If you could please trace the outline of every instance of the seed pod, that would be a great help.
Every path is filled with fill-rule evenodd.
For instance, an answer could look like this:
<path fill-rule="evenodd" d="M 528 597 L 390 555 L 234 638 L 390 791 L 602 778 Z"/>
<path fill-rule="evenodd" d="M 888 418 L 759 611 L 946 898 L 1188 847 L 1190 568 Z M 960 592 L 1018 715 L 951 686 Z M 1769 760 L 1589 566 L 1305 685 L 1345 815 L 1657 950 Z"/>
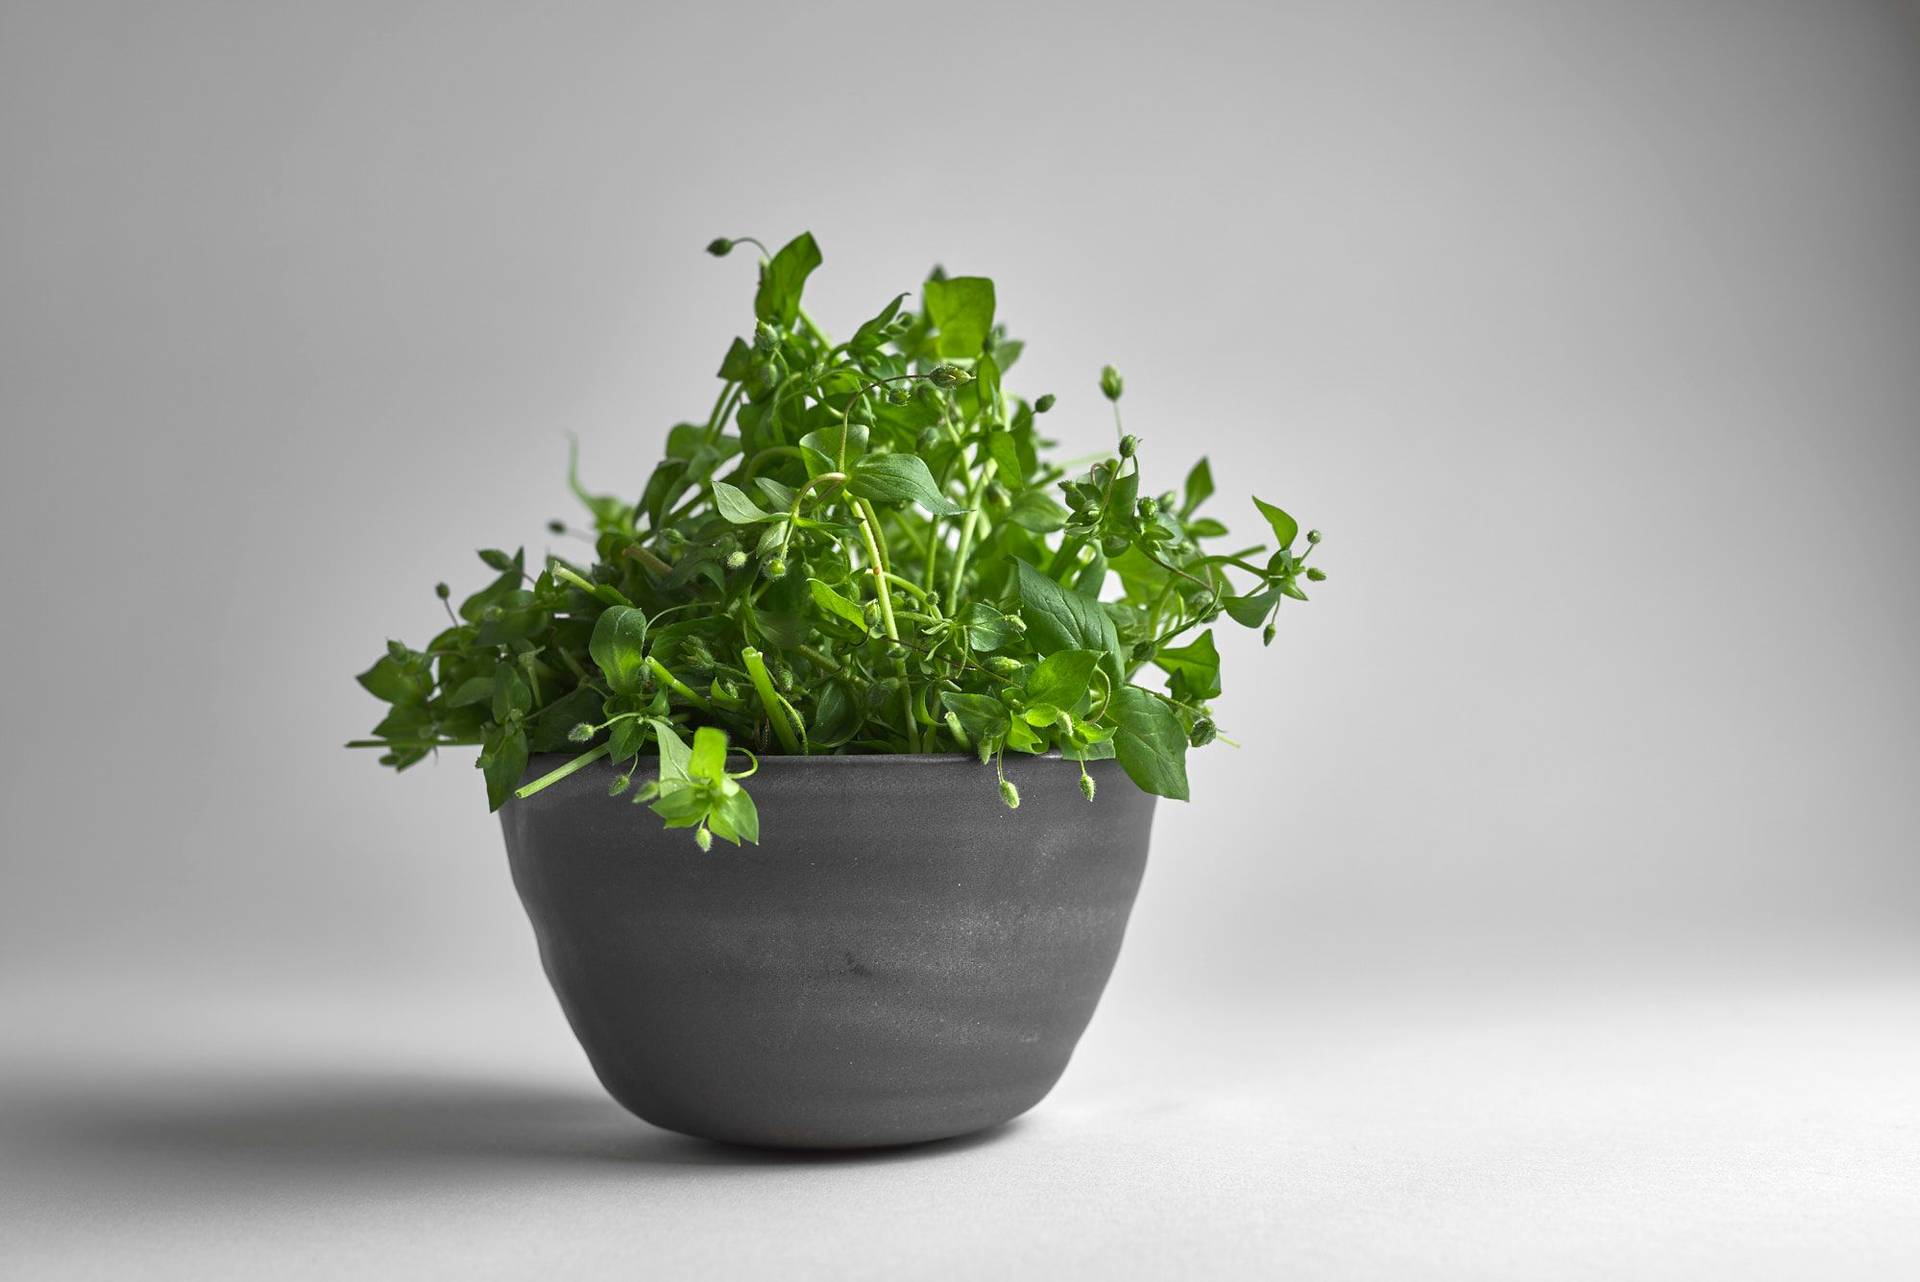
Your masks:
<path fill-rule="evenodd" d="M 1046 413 L 1056 404 L 1056 397 L 1051 392 L 1040 396 L 1033 404 L 1034 413 Z"/>

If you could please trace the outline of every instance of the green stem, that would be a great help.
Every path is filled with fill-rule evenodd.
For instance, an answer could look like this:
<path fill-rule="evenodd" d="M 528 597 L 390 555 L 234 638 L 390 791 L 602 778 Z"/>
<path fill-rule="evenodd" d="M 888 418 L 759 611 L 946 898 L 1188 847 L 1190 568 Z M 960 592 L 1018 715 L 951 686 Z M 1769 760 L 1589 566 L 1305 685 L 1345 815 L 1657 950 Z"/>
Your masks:
<path fill-rule="evenodd" d="M 657 678 L 672 691 L 704 711 L 712 712 L 711 702 L 680 680 L 655 657 L 649 655 L 646 660 L 647 665 Z"/>
<path fill-rule="evenodd" d="M 955 552 L 946 599 L 946 612 L 951 615 L 956 612 L 965 572 L 980 514 L 981 498 L 996 469 L 996 464 L 990 457 L 980 462 L 980 467 L 968 494 L 968 510 L 962 524 L 960 538 Z"/>
<path fill-rule="evenodd" d="M 741 651 L 742 660 L 752 684 L 783 748 L 789 755 L 801 755 L 804 751 L 803 745 L 797 736 L 785 703 L 775 689 L 761 653 L 750 645 Z"/>
<path fill-rule="evenodd" d="M 890 640 L 898 643 L 900 638 L 894 615 L 889 574 L 883 552 L 876 538 L 877 519 L 869 503 L 864 498 L 854 498 L 853 504 L 875 585 L 875 593 L 880 609 L 883 628 Z M 894 664 L 896 672 L 902 679 L 909 751 L 919 752 L 918 724 L 913 712 L 913 704 L 905 659 L 895 659 Z"/>
<path fill-rule="evenodd" d="M 561 781 L 610 753 L 608 745 L 602 744 L 575 757 L 549 773 L 519 788 L 513 793 L 514 797 L 523 799 Z"/>

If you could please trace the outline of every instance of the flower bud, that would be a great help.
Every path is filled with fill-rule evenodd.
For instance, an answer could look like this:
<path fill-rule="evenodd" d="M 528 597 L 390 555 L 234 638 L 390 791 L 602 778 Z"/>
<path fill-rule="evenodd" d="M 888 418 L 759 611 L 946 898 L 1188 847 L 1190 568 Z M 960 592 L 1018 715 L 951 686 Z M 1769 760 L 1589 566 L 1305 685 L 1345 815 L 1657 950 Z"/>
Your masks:
<path fill-rule="evenodd" d="M 595 733 L 595 727 L 588 723 L 581 722 L 574 725 L 568 733 L 569 740 L 578 743 L 584 743 L 592 739 Z"/>
<path fill-rule="evenodd" d="M 1027 625 L 1022 617 L 1018 615 L 1010 615 L 1005 620 L 1008 627 L 1017 634 L 1024 634 L 1027 630 Z"/>
<path fill-rule="evenodd" d="M 608 795 L 617 797 L 626 792 L 632 783 L 632 777 L 630 773 L 617 775 L 609 784 Z"/>
<path fill-rule="evenodd" d="M 759 398 L 768 394 L 778 385 L 780 376 L 771 362 L 765 361 L 754 365 L 749 371 L 746 382 L 747 389 L 753 397 Z"/>
<path fill-rule="evenodd" d="M 959 386 L 972 381 L 973 375 L 968 371 L 958 366 L 950 364 L 941 364 L 928 373 L 927 380 L 937 387 L 948 388 Z"/>
<path fill-rule="evenodd" d="M 725 238 L 716 238 L 706 245 L 706 252 L 715 257 L 726 257 L 734 247 L 735 241 Z"/>
<path fill-rule="evenodd" d="M 563 521 L 557 519 L 548 521 L 546 528 L 551 534 L 558 535 L 564 535 L 566 532 L 566 527 Z"/>
<path fill-rule="evenodd" d="M 1325 571 L 1317 567 L 1309 567 L 1306 571 L 1306 577 L 1311 581 L 1318 582 L 1323 581 L 1328 577 Z"/>
<path fill-rule="evenodd" d="M 1048 393 L 1040 396 L 1033 404 L 1034 413 L 1046 413 L 1056 404 L 1056 398 L 1054 394 Z"/>
<path fill-rule="evenodd" d="M 1082 773 L 1079 783 L 1082 792 L 1086 799 L 1091 802 L 1095 799 L 1096 791 L 1096 784 L 1094 778 L 1089 774 Z"/>
<path fill-rule="evenodd" d="M 1002 777 L 999 781 L 999 789 L 1002 800 L 1009 809 L 1017 809 L 1020 804 L 1020 795 L 1016 786 L 1009 780 Z"/>
<path fill-rule="evenodd" d="M 747 554 L 743 551 L 737 549 L 726 556 L 725 563 L 728 570 L 738 570 L 744 567 L 747 561 Z"/>
<path fill-rule="evenodd" d="M 886 647 L 886 656 L 890 659 L 898 660 L 906 658 L 910 651 L 907 647 L 895 641 Z"/>
<path fill-rule="evenodd" d="M 436 596 L 444 602 L 450 598 L 450 586 L 444 582 L 436 583 L 435 590 Z"/>
<path fill-rule="evenodd" d="M 1137 437 L 1130 434 L 1122 437 L 1119 443 L 1119 453 L 1121 458 L 1125 459 L 1133 457 L 1137 451 L 1138 445 Z"/>
<path fill-rule="evenodd" d="M 710 830 L 703 824 L 695 830 L 694 838 L 698 847 L 702 852 L 710 852 L 712 844 L 712 838 Z"/>
<path fill-rule="evenodd" d="M 1209 718 L 1203 717 L 1196 721 L 1188 736 L 1190 746 L 1197 748 L 1202 747 L 1213 741 L 1217 736 L 1217 730 L 1213 721 Z"/>
<path fill-rule="evenodd" d="M 778 580 L 785 577 L 788 571 L 788 565 L 785 559 L 779 556 L 774 556 L 767 559 L 762 566 L 762 573 L 770 580 Z"/>
<path fill-rule="evenodd" d="M 1117 402 L 1121 397 L 1123 389 L 1123 378 L 1111 364 L 1103 367 L 1100 377 L 1100 388 L 1104 396 L 1110 401 Z"/>
<path fill-rule="evenodd" d="M 1156 516 L 1159 510 L 1159 505 L 1156 499 L 1149 497 L 1138 499 L 1136 509 L 1141 519 L 1149 520 Z"/>
<path fill-rule="evenodd" d="M 1310 529 L 1307 533 L 1307 539 L 1310 544 L 1316 544 L 1320 542 L 1323 536 L 1320 530 L 1314 529 Z"/>
<path fill-rule="evenodd" d="M 1123 555 L 1128 549 L 1130 542 L 1126 536 L 1117 534 L 1111 534 L 1102 539 L 1102 549 L 1106 556 L 1113 558 Z"/>
<path fill-rule="evenodd" d="M 768 356 L 776 351 L 778 344 L 778 337 L 769 325 L 762 321 L 755 324 L 752 343 L 754 350 L 762 356 Z"/>
<path fill-rule="evenodd" d="M 927 426 L 919 435 L 916 442 L 916 450 L 923 455 L 929 453 L 938 446 L 941 440 L 941 434 L 938 428 L 933 426 Z"/>
<path fill-rule="evenodd" d="M 1104 510 L 1101 504 L 1097 501 L 1088 502 L 1081 511 L 1081 515 L 1089 522 L 1098 522 L 1102 517 Z"/>
<path fill-rule="evenodd" d="M 1022 665 L 1016 660 L 1008 656 L 995 656 L 988 661 L 987 666 L 994 672 L 1003 676 L 1012 676 L 1020 671 Z"/>
<path fill-rule="evenodd" d="M 1274 639 L 1277 631 L 1274 624 L 1269 623 L 1264 629 L 1262 635 L 1262 641 L 1263 645 L 1270 645 Z"/>

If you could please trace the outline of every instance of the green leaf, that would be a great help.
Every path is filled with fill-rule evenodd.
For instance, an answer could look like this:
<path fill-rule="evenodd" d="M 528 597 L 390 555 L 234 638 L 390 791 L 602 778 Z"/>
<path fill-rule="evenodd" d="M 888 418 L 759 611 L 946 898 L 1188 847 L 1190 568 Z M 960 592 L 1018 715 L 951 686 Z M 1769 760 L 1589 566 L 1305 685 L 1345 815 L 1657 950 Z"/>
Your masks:
<path fill-rule="evenodd" d="M 1131 779 L 1144 791 L 1177 800 L 1188 800 L 1189 790 L 1184 761 L 1188 740 L 1174 711 L 1164 700 L 1138 687 L 1125 686 L 1116 695 L 1111 709 L 1118 726 L 1113 740 L 1118 760 Z"/>
<path fill-rule="evenodd" d="M 498 811 L 505 803 L 524 775 L 529 755 L 527 736 L 523 730 L 516 729 L 504 734 L 502 738 L 487 751 L 481 762 L 488 793 L 489 811 Z"/>
<path fill-rule="evenodd" d="M 824 611 L 849 623 L 864 633 L 868 630 L 869 624 L 861 608 L 843 597 L 832 588 L 819 580 L 809 578 L 808 585 L 813 601 Z"/>
<path fill-rule="evenodd" d="M 1006 645 L 1018 634 L 1012 618 L 987 602 L 974 602 L 962 613 L 961 622 L 969 647 L 978 652 L 992 652 Z"/>
<path fill-rule="evenodd" d="M 868 454 L 853 465 L 847 488 L 852 494 L 873 502 L 915 502 L 935 516 L 961 515 L 966 509 L 949 501 L 939 490 L 924 460 L 912 453 Z"/>
<path fill-rule="evenodd" d="M 833 470 L 840 457 L 842 426 L 836 422 L 833 426 L 809 432 L 800 438 L 799 444 L 819 455 L 819 461 L 809 460 L 808 470 L 810 478 Z M 850 464 L 868 452 L 869 430 L 864 424 L 850 423 L 846 429 L 846 459 Z"/>
<path fill-rule="evenodd" d="M 689 769 L 691 754 L 688 746 L 671 723 L 662 719 L 654 719 L 649 722 L 654 730 L 660 757 L 660 778 L 663 784 L 671 782 L 685 782 L 690 778 Z"/>
<path fill-rule="evenodd" d="M 602 692 L 590 686 L 582 685 L 567 695 L 549 704 L 531 720 L 528 727 L 530 747 L 533 752 L 577 751 L 578 747 L 569 740 L 569 732 L 579 723 L 597 723 L 604 719 Z"/>
<path fill-rule="evenodd" d="M 1043 654 L 1059 650 L 1090 649 L 1102 655 L 1101 662 L 1117 686 L 1125 681 L 1124 662 L 1112 620 L 1094 599 L 1064 588 L 1024 561 L 1016 561 L 1017 586 L 1021 615 L 1036 651 Z"/>
<path fill-rule="evenodd" d="M 611 607 L 600 615 L 595 624 L 588 647 L 591 657 L 600 668 L 612 689 L 619 693 L 637 693 L 641 688 L 641 677 L 644 661 L 644 645 L 648 624 L 646 616 L 638 607 Z"/>
<path fill-rule="evenodd" d="M 1188 516 L 1215 492 L 1209 460 L 1203 456 L 1189 472 L 1185 480 L 1183 501 L 1179 513 L 1183 519 Z"/>
<path fill-rule="evenodd" d="M 1050 654 L 1041 661 L 1027 678 L 1026 695 L 1030 705 L 1051 705 L 1058 709 L 1073 709 L 1087 696 L 1100 655 L 1091 650 L 1067 650 Z"/>
<path fill-rule="evenodd" d="M 770 261 L 762 265 L 755 301 L 756 319 L 790 328 L 797 319 L 805 281 L 822 262 L 822 256 L 811 234 L 804 232 L 777 252 Z"/>
<path fill-rule="evenodd" d="M 1036 534 L 1052 533 L 1064 527 L 1067 514 L 1064 508 L 1041 490 L 1031 489 L 1021 491 L 1013 496 L 1007 515 L 1009 521 Z"/>
<path fill-rule="evenodd" d="M 944 357 L 973 357 L 979 355 L 992 328 L 995 309 L 995 289 L 991 279 L 980 277 L 959 277 L 947 280 L 930 280 L 922 287 L 927 316 L 938 332 L 937 353 Z"/>
<path fill-rule="evenodd" d="M 636 717 L 618 721 L 611 729 L 609 735 L 609 758 L 615 762 L 621 762 L 636 755 L 644 745 L 649 723 Z"/>
<path fill-rule="evenodd" d="M 999 699 L 989 695 L 944 692 L 941 697 L 942 704 L 959 722 L 966 733 L 976 744 L 993 741 L 1005 735 L 1009 727 L 1010 714 L 1008 709 Z"/>
<path fill-rule="evenodd" d="M 885 340 L 887 330 L 899 313 L 901 304 L 908 295 L 904 293 L 898 295 L 877 315 L 860 326 L 846 345 L 852 350 L 866 352 L 879 347 Z"/>
<path fill-rule="evenodd" d="M 735 337 L 732 342 L 718 370 L 718 377 L 731 382 L 744 382 L 750 373 L 755 362 L 755 355 L 751 347 L 743 338 Z"/>
<path fill-rule="evenodd" d="M 1216 649 L 1212 629 L 1201 632 L 1197 639 L 1184 647 L 1163 649 L 1155 655 L 1153 661 L 1170 674 L 1180 675 L 1185 681 L 1188 691 L 1198 699 L 1212 699 L 1221 693 L 1219 670 L 1220 659 Z"/>
<path fill-rule="evenodd" d="M 759 840 L 759 821 L 755 804 L 744 788 L 735 785 L 733 789 L 712 803 L 707 822 L 713 834 L 738 846 L 742 840 L 757 844 Z"/>
<path fill-rule="evenodd" d="M 1222 605 L 1229 617 L 1243 626 L 1251 628 L 1260 627 L 1281 596 L 1282 590 L 1277 584 L 1258 593 L 1242 596 L 1227 596 L 1222 599 Z"/>
<path fill-rule="evenodd" d="M 1010 488 L 1016 488 L 1024 482 L 1025 471 L 1017 440 L 1012 432 L 995 430 L 987 435 L 987 446 L 989 457 L 995 462 L 997 478 Z"/>
<path fill-rule="evenodd" d="M 753 524 L 777 519 L 776 515 L 762 510 L 742 491 L 729 483 L 715 479 L 710 483 L 714 496 L 716 509 L 724 519 L 731 523 L 740 525 Z"/>
<path fill-rule="evenodd" d="M 494 691 L 494 679 L 490 677 L 474 676 L 463 681 L 448 697 L 446 702 L 448 707 L 455 708 L 481 704 L 490 704 Z"/>
<path fill-rule="evenodd" d="M 1255 497 L 1253 502 L 1272 528 L 1281 549 L 1290 548 L 1298 533 L 1298 522 L 1286 512 Z"/>
<path fill-rule="evenodd" d="M 710 726 L 701 726 L 695 732 L 693 745 L 686 772 L 695 780 L 717 781 L 725 776 L 725 761 L 728 739 L 724 731 Z"/>
<path fill-rule="evenodd" d="M 431 678 L 422 664 L 397 660 L 391 653 L 382 656 L 375 664 L 356 678 L 359 684 L 378 699 L 391 704 L 410 704 L 424 701 L 432 688 Z"/>
<path fill-rule="evenodd" d="M 493 680 L 491 708 L 495 721 L 505 723 L 514 712 L 524 715 L 531 707 L 531 692 L 525 681 L 513 665 L 503 663 L 496 667 Z"/>

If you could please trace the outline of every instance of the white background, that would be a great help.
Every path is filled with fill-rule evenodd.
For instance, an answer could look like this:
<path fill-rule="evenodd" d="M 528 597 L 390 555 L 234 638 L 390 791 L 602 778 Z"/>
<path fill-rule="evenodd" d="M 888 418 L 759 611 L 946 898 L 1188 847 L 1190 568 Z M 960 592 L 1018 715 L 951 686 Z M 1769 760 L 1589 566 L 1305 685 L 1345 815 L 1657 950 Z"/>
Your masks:
<path fill-rule="evenodd" d="M 1920 888 L 1914 510 L 1920 369 L 1920 28 L 1911 9 L 1877 3 L 1378 3 L 792 6 L 5 4 L 0 12 L 0 497 L 6 598 L 0 974 L 1 1257 L 50 1278 L 173 1268 L 183 1276 L 520 1273 L 538 1261 L 891 1277 L 979 1272 L 1522 1276 L 1885 1273 L 1915 1248 Z M 635 490 L 672 422 L 706 411 L 719 354 L 748 321 L 752 263 L 698 252 L 714 234 L 780 239 L 808 227 L 826 250 L 809 307 L 844 332 L 936 262 L 998 279 L 1002 316 L 1029 345 L 1011 384 L 1061 398 L 1049 421 L 1073 453 L 1110 440 L 1095 372 L 1113 361 L 1156 488 L 1209 452 L 1225 518 L 1252 529 L 1251 490 L 1326 530 L 1327 581 L 1269 649 L 1232 637 L 1222 724 L 1244 747 L 1195 754 L 1193 804 L 1164 806 L 1126 954 L 1073 1070 L 1031 1118 L 978 1145 L 860 1163 L 756 1162 L 654 1134 L 599 1097 L 543 985 L 475 773 L 457 759 L 395 779 L 339 746 L 378 716 L 350 680 L 391 636 L 430 636 L 436 579 L 478 585 L 477 546 L 544 545 L 573 431 L 594 488 Z"/>

